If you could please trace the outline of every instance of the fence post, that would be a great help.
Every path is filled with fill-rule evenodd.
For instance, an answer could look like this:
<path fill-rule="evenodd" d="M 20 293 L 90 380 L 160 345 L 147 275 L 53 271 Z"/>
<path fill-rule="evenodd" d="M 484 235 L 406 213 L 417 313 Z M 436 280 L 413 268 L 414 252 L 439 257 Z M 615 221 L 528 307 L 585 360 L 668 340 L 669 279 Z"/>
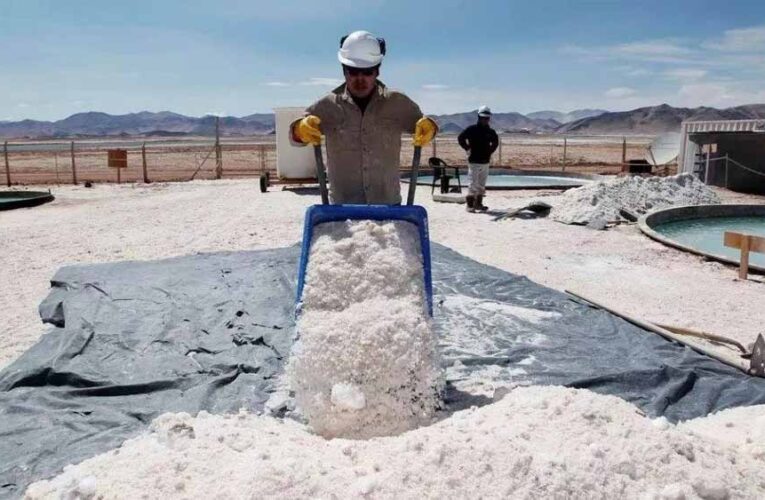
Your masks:
<path fill-rule="evenodd" d="M 565 171 L 567 159 L 567 139 L 564 135 L 564 143 L 563 156 L 563 160 L 562 171 Z"/>
<path fill-rule="evenodd" d="M 146 152 L 145 141 L 142 145 L 142 161 L 143 179 L 144 183 L 149 183 L 149 181 L 147 167 Z"/>
<path fill-rule="evenodd" d="M 623 135 L 622 150 L 621 170 L 624 171 L 626 166 L 627 161 L 626 152 L 626 137 L 624 136 Z"/>
<path fill-rule="evenodd" d="M 71 155 L 71 164 L 72 172 L 73 184 L 76 185 L 78 184 L 77 179 L 76 171 L 75 152 L 74 145 L 74 141 L 71 141 L 70 149 Z"/>
<path fill-rule="evenodd" d="M 710 162 L 711 154 L 711 144 L 708 144 L 707 147 L 706 163 L 705 168 L 705 174 L 704 183 L 708 185 L 710 184 L 709 179 Z"/>
<path fill-rule="evenodd" d="M 437 140 L 435 136 L 432 141 L 432 157 L 437 157 Z"/>
<path fill-rule="evenodd" d="M 222 179 L 222 171 L 223 167 L 222 162 L 222 153 L 220 143 L 219 122 L 219 118 L 220 117 L 216 116 L 215 123 L 215 130 L 216 136 L 215 147 L 216 163 L 216 167 L 215 171 L 216 179 Z"/>
<path fill-rule="evenodd" d="M 261 174 L 265 174 L 266 172 L 266 157 L 265 144 L 260 144 L 259 147 L 259 154 L 260 166 Z"/>
<path fill-rule="evenodd" d="M 729 179 L 728 173 L 729 169 L 729 157 L 728 153 L 726 153 L 725 158 L 725 188 L 728 189 Z"/>
<path fill-rule="evenodd" d="M 11 181 L 9 164 L 8 151 L 8 142 L 4 140 L 4 155 L 6 174 L 7 183 L 7 187 L 11 187 Z"/>
<path fill-rule="evenodd" d="M 54 158 L 54 163 L 56 175 L 56 184 L 60 186 L 60 181 L 58 165 L 58 154 L 56 151 Z"/>
<path fill-rule="evenodd" d="M 501 167 L 503 166 L 502 149 L 502 139 L 501 135 L 498 135 L 498 166 Z"/>

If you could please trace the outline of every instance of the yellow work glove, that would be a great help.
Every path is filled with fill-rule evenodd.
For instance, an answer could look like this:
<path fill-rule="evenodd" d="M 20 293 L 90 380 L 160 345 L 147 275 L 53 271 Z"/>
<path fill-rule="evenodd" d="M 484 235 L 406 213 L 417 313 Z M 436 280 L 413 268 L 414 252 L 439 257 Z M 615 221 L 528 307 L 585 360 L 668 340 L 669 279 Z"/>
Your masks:
<path fill-rule="evenodd" d="M 438 130 L 437 124 L 431 119 L 427 117 L 423 117 L 418 120 L 416 124 L 413 142 L 414 146 L 424 146 L 428 144 L 432 141 Z"/>
<path fill-rule="evenodd" d="M 321 121 L 319 117 L 314 115 L 308 115 L 294 124 L 293 129 L 293 134 L 297 140 L 305 144 L 317 145 L 321 145 L 321 136 L 320 125 Z"/>

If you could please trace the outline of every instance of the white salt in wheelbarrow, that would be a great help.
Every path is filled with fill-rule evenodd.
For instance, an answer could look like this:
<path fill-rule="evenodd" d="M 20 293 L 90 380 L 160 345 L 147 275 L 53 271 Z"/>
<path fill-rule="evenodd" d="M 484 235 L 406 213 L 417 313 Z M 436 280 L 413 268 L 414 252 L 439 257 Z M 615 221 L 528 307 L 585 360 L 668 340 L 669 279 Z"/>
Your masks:
<path fill-rule="evenodd" d="M 352 220 L 400 220 L 414 224 L 418 229 L 424 271 L 423 276 L 429 316 L 433 314 L 431 263 L 427 213 L 424 207 L 413 205 L 421 154 L 421 147 L 415 145 L 412 164 L 412 171 L 406 205 L 358 205 L 354 204 L 336 205 L 329 204 L 326 176 L 322 153 L 321 145 L 314 145 L 314 151 L 322 204 L 310 207 L 306 210 L 297 288 L 297 304 L 301 301 L 314 227 L 325 222 Z"/>

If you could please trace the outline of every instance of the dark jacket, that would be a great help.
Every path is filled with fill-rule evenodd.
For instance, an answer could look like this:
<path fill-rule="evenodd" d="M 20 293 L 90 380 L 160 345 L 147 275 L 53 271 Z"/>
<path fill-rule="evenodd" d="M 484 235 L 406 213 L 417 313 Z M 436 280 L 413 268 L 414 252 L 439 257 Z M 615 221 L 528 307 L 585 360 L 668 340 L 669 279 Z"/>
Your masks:
<path fill-rule="evenodd" d="M 483 126 L 475 123 L 467 128 L 459 134 L 458 139 L 460 146 L 464 149 L 470 152 L 468 160 L 471 163 L 485 164 L 490 163 L 490 157 L 498 147 L 499 141 L 497 134 L 489 125 Z"/>

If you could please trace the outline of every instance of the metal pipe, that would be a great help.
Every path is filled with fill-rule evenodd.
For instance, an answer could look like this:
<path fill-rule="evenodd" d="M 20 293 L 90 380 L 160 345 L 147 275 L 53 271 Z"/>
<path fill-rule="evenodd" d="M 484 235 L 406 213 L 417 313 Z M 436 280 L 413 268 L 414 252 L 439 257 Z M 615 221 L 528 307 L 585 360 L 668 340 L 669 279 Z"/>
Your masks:
<path fill-rule="evenodd" d="M 321 143 L 314 146 L 314 151 L 317 173 L 317 177 L 319 184 L 322 204 L 327 205 L 329 204 L 328 191 L 327 187 L 326 172 L 323 159 Z"/>
<path fill-rule="evenodd" d="M 407 198 L 407 205 L 414 205 L 414 200 L 418 177 L 418 172 L 420 163 L 421 155 L 421 146 L 414 146 L 413 158 L 412 163 L 412 168 Z"/>

